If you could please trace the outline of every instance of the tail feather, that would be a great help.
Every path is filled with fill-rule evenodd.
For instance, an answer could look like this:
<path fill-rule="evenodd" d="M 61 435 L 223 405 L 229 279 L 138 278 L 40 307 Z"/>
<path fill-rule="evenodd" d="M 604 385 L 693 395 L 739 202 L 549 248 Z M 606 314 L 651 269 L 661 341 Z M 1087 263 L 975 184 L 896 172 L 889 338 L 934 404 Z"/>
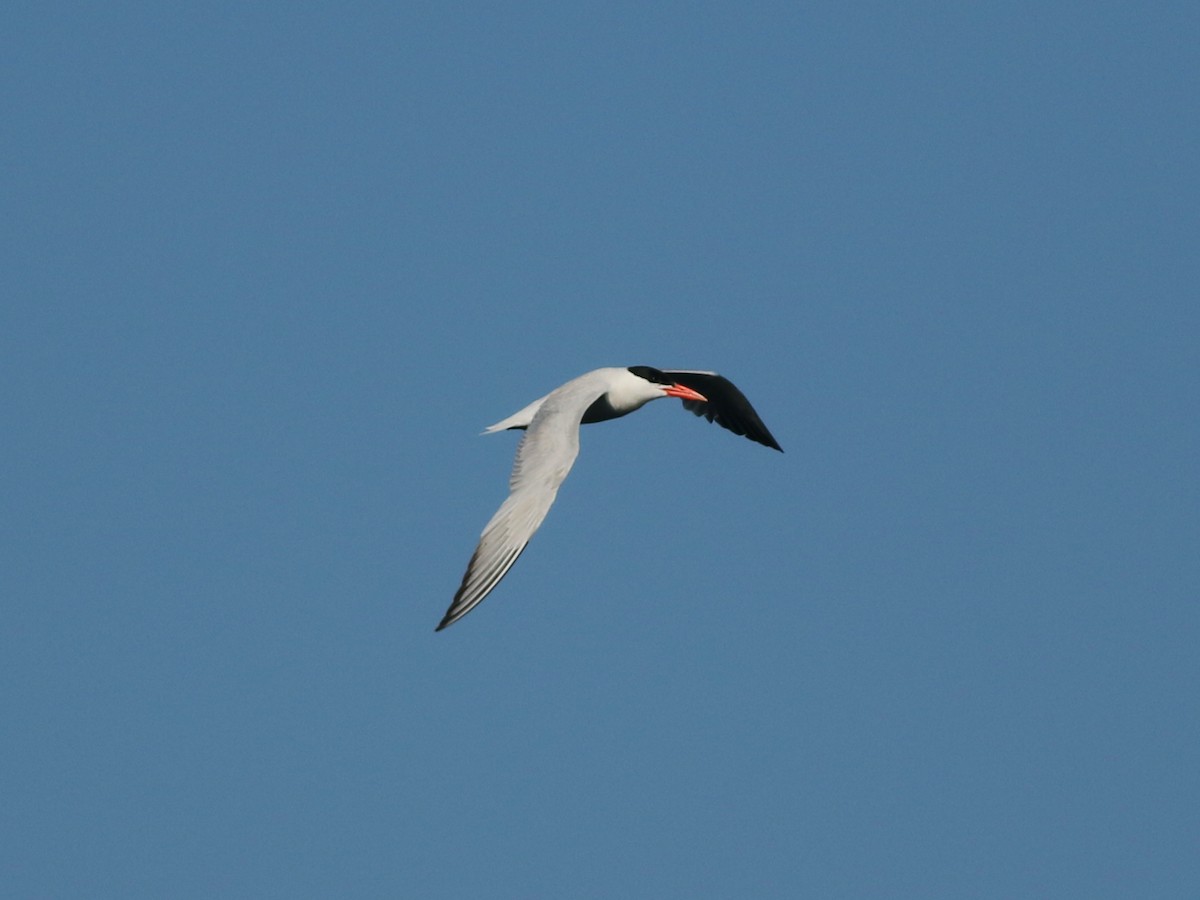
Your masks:
<path fill-rule="evenodd" d="M 542 397 L 510 416 L 486 428 L 482 433 L 489 434 L 512 429 L 525 429 L 531 422 L 534 416 L 546 398 Z"/>

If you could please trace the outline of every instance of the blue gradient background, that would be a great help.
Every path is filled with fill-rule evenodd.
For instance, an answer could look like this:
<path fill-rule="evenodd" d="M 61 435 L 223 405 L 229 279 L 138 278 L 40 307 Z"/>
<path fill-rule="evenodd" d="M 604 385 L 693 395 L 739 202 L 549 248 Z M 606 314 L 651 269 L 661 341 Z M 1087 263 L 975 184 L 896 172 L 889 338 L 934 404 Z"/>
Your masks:
<path fill-rule="evenodd" d="M 1199 12 L 1188 3 L 832 4 L 13 4 L 6 6 L 0 69 L 3 80 L 0 361 L 3 389 L 0 880 L 11 897 L 928 897 L 1200 897 L 1200 403 Z M 723 371 L 749 395 L 787 452 L 773 454 L 663 403 L 584 432 L 581 458 L 542 530 L 500 588 L 462 623 L 434 635 L 482 526 L 503 498 L 515 437 L 477 432 L 583 370 L 636 363 Z"/>

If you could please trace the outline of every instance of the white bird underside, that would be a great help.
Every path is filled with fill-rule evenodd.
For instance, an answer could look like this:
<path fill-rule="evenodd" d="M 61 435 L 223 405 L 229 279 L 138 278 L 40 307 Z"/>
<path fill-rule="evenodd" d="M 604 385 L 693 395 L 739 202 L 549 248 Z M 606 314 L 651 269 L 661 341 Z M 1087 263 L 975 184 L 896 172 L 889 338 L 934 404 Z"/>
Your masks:
<path fill-rule="evenodd" d="M 487 428 L 485 433 L 522 428 L 526 431 L 518 446 L 510 480 L 510 494 L 485 527 L 455 597 L 437 629 L 442 630 L 457 621 L 479 604 L 509 571 L 543 521 L 578 454 L 580 424 L 629 414 L 653 399 L 669 396 L 680 398 L 689 410 L 766 446 L 782 450 L 747 400 L 733 384 L 715 373 L 684 370 L 661 370 L 639 367 L 598 369 L 573 379 L 513 415 Z"/>

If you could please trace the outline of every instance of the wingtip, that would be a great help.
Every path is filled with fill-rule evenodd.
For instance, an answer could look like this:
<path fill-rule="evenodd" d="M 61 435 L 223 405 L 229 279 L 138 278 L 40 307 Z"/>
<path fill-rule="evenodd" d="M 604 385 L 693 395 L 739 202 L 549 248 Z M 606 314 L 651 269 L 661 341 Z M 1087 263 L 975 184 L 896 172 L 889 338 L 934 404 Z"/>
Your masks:
<path fill-rule="evenodd" d="M 782 453 L 784 450 L 774 438 L 773 435 L 768 434 L 750 437 L 751 439 L 770 449 L 776 450 Z"/>
<path fill-rule="evenodd" d="M 435 629 L 435 633 L 443 630 L 458 620 L 462 616 L 457 614 L 453 603 L 446 612 Z"/>

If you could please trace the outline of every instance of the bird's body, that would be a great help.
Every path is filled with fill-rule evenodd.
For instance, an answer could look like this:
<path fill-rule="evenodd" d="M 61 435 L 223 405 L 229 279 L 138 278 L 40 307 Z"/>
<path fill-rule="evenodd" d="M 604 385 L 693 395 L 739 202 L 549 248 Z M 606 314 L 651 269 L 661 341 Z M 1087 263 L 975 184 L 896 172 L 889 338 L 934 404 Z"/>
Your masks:
<path fill-rule="evenodd" d="M 454 600 L 436 630 L 441 630 L 465 615 L 487 596 L 510 569 L 544 519 L 578 454 L 580 425 L 628 415 L 654 399 L 678 396 L 688 409 L 728 429 L 777 450 L 782 450 L 742 393 L 728 381 L 715 373 L 680 370 L 663 371 L 644 366 L 600 368 L 571 380 L 511 416 L 487 428 L 486 433 L 522 428 L 525 433 L 518 447 L 510 480 L 510 494 L 485 527 Z"/>

